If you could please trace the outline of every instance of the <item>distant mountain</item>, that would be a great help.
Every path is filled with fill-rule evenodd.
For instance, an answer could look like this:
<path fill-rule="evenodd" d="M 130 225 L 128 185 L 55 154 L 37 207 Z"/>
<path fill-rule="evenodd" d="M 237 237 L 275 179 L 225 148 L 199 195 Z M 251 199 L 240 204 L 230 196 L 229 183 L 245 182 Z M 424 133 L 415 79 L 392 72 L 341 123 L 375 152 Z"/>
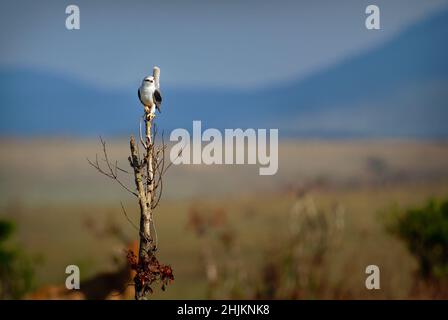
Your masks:
<path fill-rule="evenodd" d="M 346 133 L 358 135 L 399 136 L 448 136 L 448 127 L 446 123 L 448 112 L 448 11 L 444 11 L 408 29 L 382 46 L 368 52 L 352 58 L 304 80 L 277 88 L 275 100 L 281 105 L 284 112 L 281 122 L 283 126 L 287 126 L 293 131 L 302 129 L 318 132 L 319 128 L 341 134 Z M 273 98 L 268 103 L 274 103 Z"/>
<path fill-rule="evenodd" d="M 117 92 L 98 89 L 59 75 L 27 70 L 8 69 L 0 71 L 0 86 L 1 124 L 0 129 L 2 134 L 19 135 L 51 135 L 55 134 L 82 135 L 116 133 L 127 132 L 131 125 L 132 114 L 137 117 L 135 97 L 129 91 Z"/>
<path fill-rule="evenodd" d="M 413 137 L 448 138 L 448 55 L 448 10 L 413 26 L 382 46 L 348 59 L 336 65 L 303 80 L 285 83 L 272 88 L 242 91 L 202 88 L 184 89 L 163 87 L 164 103 L 158 127 L 168 130 L 179 127 L 191 128 L 192 120 L 202 120 L 204 127 L 229 128 L 246 127 L 279 128 L 281 136 L 344 137 Z M 58 134 L 83 136 L 100 135 L 121 135 L 133 132 L 141 112 L 137 94 L 138 81 L 132 89 L 114 90 L 105 90 L 92 87 L 61 75 L 23 69 L 1 69 L 0 74 L 0 135 L 49 135 Z"/>

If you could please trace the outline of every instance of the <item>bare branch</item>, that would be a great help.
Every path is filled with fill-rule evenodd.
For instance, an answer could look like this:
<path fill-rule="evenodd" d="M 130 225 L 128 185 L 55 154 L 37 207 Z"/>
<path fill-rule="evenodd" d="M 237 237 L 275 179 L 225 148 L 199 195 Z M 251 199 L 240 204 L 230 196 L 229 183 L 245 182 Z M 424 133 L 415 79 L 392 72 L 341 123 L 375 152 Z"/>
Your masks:
<path fill-rule="evenodd" d="M 144 117 L 140 118 L 139 129 L 139 136 L 141 144 L 143 145 L 146 150 L 148 147 L 144 141 L 142 135 L 142 122 L 143 118 Z"/>
<path fill-rule="evenodd" d="M 137 197 L 138 195 L 137 193 L 133 191 L 128 187 L 119 179 L 118 174 L 118 163 L 116 160 L 115 165 L 115 171 L 114 168 L 111 164 L 109 159 L 106 147 L 106 143 L 100 136 L 100 141 L 102 145 L 102 149 L 104 157 L 103 161 L 106 163 L 106 169 L 103 169 L 98 160 L 98 155 L 95 156 L 95 162 L 93 162 L 89 159 L 87 158 L 88 163 L 98 171 L 102 174 L 111 179 L 115 180 L 123 189 Z"/>
<path fill-rule="evenodd" d="M 139 231 L 139 229 L 133 222 L 129 217 L 127 213 L 125 208 L 124 207 L 123 203 L 120 200 L 120 206 L 121 204 L 122 211 L 124 215 L 130 224 L 138 231 Z"/>
<path fill-rule="evenodd" d="M 166 173 L 169 168 L 173 165 L 173 161 L 170 160 L 170 162 L 163 172 L 163 176 Z M 184 146 L 179 152 L 175 159 L 175 160 L 180 157 L 182 153 L 184 148 L 186 147 Z"/>
<path fill-rule="evenodd" d="M 157 198 L 155 202 L 152 206 L 152 209 L 155 209 L 157 206 L 161 198 L 163 191 L 163 179 L 161 178 L 159 178 L 159 187 L 157 188 L 158 190 L 158 194 Z"/>

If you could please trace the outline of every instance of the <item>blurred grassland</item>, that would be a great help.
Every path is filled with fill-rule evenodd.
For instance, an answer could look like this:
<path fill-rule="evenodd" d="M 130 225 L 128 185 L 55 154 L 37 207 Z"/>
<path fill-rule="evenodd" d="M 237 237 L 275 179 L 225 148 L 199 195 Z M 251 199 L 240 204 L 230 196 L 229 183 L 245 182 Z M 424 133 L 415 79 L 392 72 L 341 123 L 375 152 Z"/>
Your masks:
<path fill-rule="evenodd" d="M 356 298 L 406 298 L 412 284 L 412 277 L 417 265 L 402 243 L 385 232 L 381 214 L 395 206 L 404 207 L 419 205 L 429 197 L 442 197 L 448 195 L 448 145 L 444 143 L 389 141 L 330 142 L 326 141 L 287 141 L 280 144 L 278 175 L 271 177 L 258 176 L 258 166 L 175 166 L 168 172 L 165 184 L 165 195 L 155 214 L 160 248 L 160 261 L 174 267 L 175 280 L 164 293 L 156 291 L 154 297 L 163 299 L 176 298 L 195 299 L 204 298 L 207 284 L 201 259 L 199 241 L 187 225 L 189 211 L 196 206 L 211 215 L 216 207 L 226 213 L 244 259 L 244 265 L 253 276 L 260 272 L 261 265 L 269 259 L 269 250 L 284 246 L 289 230 L 289 220 L 291 209 L 296 200 L 290 190 L 309 182 L 320 185 L 309 192 L 319 209 L 326 210 L 340 204 L 345 210 L 345 227 L 340 244 L 326 255 L 324 262 L 331 282 L 336 286 L 341 286 Z M 0 159 L 0 215 L 12 218 L 19 226 L 17 239 L 31 254 L 43 257 L 36 267 L 38 284 L 63 284 L 65 280 L 65 267 L 69 264 L 80 265 L 82 279 L 101 271 L 115 269 L 111 256 L 122 254 L 122 244 L 116 239 L 96 237 L 85 225 L 86 220 L 93 219 L 100 224 L 108 220 L 114 220 L 130 238 L 136 238 L 136 232 L 121 212 L 120 201 L 124 204 L 131 219 L 137 224 L 138 209 L 131 197 L 88 165 L 86 159 L 100 152 L 99 142 L 88 140 L 41 139 L 28 141 L 2 139 Z M 381 267 L 381 291 L 374 292 L 365 290 L 365 266 L 375 263 Z M 108 140 L 111 158 L 126 166 L 127 140 Z"/>

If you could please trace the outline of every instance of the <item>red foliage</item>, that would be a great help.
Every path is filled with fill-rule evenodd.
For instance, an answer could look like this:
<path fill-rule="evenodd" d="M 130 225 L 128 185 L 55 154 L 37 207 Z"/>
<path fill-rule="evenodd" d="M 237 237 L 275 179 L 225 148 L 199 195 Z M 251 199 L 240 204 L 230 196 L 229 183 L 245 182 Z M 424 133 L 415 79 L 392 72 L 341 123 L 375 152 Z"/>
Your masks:
<path fill-rule="evenodd" d="M 150 286 L 159 280 L 162 284 L 161 289 L 164 290 L 169 283 L 174 280 L 174 277 L 172 269 L 169 265 L 164 265 L 159 262 L 155 255 L 153 255 L 150 257 L 147 256 L 139 262 L 137 257 L 132 250 L 128 250 L 127 258 L 132 270 L 136 272 L 134 279 L 134 281 L 137 287 L 143 287 L 150 293 L 154 292 Z"/>

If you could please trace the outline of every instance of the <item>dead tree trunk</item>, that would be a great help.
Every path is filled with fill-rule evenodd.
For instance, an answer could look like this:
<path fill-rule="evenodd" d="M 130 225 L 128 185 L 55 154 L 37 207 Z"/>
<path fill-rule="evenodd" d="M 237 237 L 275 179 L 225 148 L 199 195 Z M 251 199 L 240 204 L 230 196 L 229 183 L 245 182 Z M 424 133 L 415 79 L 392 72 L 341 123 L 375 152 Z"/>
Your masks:
<path fill-rule="evenodd" d="M 153 260 L 157 247 L 151 229 L 151 224 L 153 220 L 152 214 L 154 203 L 155 180 L 154 167 L 155 162 L 153 148 L 153 138 L 151 130 L 154 117 L 153 115 L 145 115 L 145 141 L 141 143 L 145 148 L 143 161 L 139 161 L 138 147 L 133 136 L 130 139 L 131 161 L 131 165 L 134 170 L 135 183 L 138 195 L 140 211 L 140 222 L 139 231 L 140 241 L 138 257 L 138 265 L 144 265 L 145 261 L 149 261 Z M 135 298 L 138 300 L 144 299 L 147 294 L 144 283 L 135 280 Z"/>
<path fill-rule="evenodd" d="M 133 252 L 128 252 L 128 259 L 132 268 L 137 272 L 134 279 L 135 289 L 135 299 L 140 300 L 145 299 L 152 291 L 151 285 L 158 280 L 162 283 L 162 290 L 174 278 L 170 266 L 160 264 L 156 257 L 157 245 L 157 232 L 155 227 L 153 213 L 159 202 L 163 191 L 163 176 L 172 163 L 165 167 L 165 151 L 166 147 L 163 138 L 160 147 L 155 144 L 157 132 L 155 124 L 155 114 L 147 110 L 143 118 L 146 133 L 142 135 L 141 121 L 139 131 L 140 139 L 138 143 L 134 137 L 130 136 L 130 152 L 129 163 L 133 170 L 130 174 L 134 176 L 135 191 L 125 185 L 118 177 L 119 172 L 128 172 L 119 167 L 117 162 L 111 162 L 108 157 L 104 141 L 101 140 L 106 168 L 102 168 L 97 157 L 95 162 L 89 161 L 99 172 L 115 180 L 126 190 L 138 198 L 140 213 L 140 223 L 138 227 L 134 225 L 139 232 L 139 252 L 136 258 Z M 158 68 L 154 68 L 154 76 L 158 78 Z M 140 144 L 144 149 L 141 155 L 139 149 Z M 126 211 L 123 206 L 123 211 L 129 221 Z"/>

